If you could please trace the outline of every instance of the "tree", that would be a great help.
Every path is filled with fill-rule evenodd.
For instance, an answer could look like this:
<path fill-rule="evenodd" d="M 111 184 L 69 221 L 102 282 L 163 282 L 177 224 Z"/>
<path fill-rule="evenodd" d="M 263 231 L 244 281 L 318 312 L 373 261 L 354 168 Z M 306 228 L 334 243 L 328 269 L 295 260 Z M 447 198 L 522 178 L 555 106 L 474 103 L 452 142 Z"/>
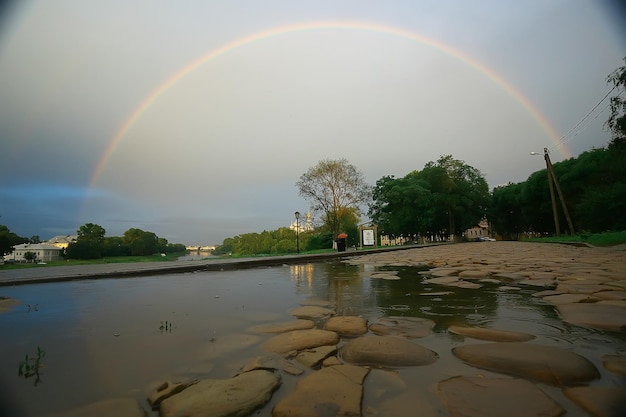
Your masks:
<path fill-rule="evenodd" d="M 30 251 L 28 251 L 24 253 L 24 259 L 25 259 L 29 262 L 35 262 L 37 258 L 37 253 Z"/>
<path fill-rule="evenodd" d="M 331 232 L 334 237 L 339 233 L 342 220 L 347 216 L 352 216 L 356 213 L 360 216 L 360 207 L 370 201 L 372 189 L 365 181 L 363 174 L 353 165 L 344 158 L 337 160 L 326 159 L 320 161 L 300 177 L 296 184 L 300 195 L 311 203 L 312 211 L 321 213 L 326 226 Z"/>
<path fill-rule="evenodd" d="M 0 256 L 10 253 L 13 247 L 20 244 L 27 243 L 29 239 L 21 237 L 14 233 L 10 231 L 8 227 L 4 225 L 0 225 Z"/>
<path fill-rule="evenodd" d="M 141 256 L 150 255 L 159 252 L 159 240 L 156 234 L 135 228 L 132 228 L 123 233 L 123 242 L 129 247 L 131 256 Z"/>
<path fill-rule="evenodd" d="M 95 243 L 103 243 L 104 241 L 106 231 L 102 226 L 95 224 L 91 223 L 87 223 L 79 228 L 77 232 L 77 240 L 88 241 Z"/>
<path fill-rule="evenodd" d="M 66 252 L 69 259 L 94 259 L 101 258 L 104 249 L 105 235 L 105 229 L 101 226 L 92 223 L 88 223 L 81 226 L 77 231 L 77 241 L 68 245 Z"/>
<path fill-rule="evenodd" d="M 428 162 L 421 171 L 414 171 L 399 179 L 387 176 L 378 180 L 374 189 L 374 203 L 370 207 L 369 214 L 373 221 L 379 225 L 380 230 L 392 236 L 435 235 L 445 238 L 451 235 L 458 235 L 464 230 L 475 225 L 485 217 L 490 198 L 488 185 L 480 171 L 459 160 L 454 159 L 449 155 L 440 157 L 436 162 Z"/>
<path fill-rule="evenodd" d="M 626 145 L 626 97 L 621 97 L 626 90 L 626 66 L 622 66 L 617 69 L 608 76 L 607 82 L 614 85 L 614 89 L 618 90 L 616 95 L 610 98 L 610 109 L 611 113 L 606 123 L 612 134 L 612 141 L 611 143 L 613 146 Z M 626 63 L 626 56 L 624 59 Z"/>

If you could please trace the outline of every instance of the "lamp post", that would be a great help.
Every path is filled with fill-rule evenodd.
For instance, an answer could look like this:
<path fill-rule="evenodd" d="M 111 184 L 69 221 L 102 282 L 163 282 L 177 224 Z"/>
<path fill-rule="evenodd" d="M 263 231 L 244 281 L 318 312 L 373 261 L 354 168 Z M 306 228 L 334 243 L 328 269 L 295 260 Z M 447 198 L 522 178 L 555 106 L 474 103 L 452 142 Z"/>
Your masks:
<path fill-rule="evenodd" d="M 296 244 L 297 254 L 299 254 L 299 220 L 300 214 L 297 210 L 294 214 L 296 219 Z"/>
<path fill-rule="evenodd" d="M 556 201 L 554 193 L 554 188 L 556 188 L 561 204 L 564 213 L 569 227 L 570 235 L 574 235 L 575 233 L 574 227 L 571 219 L 558 181 L 555 175 L 549 155 L 548 148 L 544 148 L 544 158 L 546 162 L 547 173 L 551 198 L 554 219 L 555 223 L 556 235 L 560 237 L 560 229 Z M 530 155 L 541 155 L 537 152 L 531 152 Z"/>

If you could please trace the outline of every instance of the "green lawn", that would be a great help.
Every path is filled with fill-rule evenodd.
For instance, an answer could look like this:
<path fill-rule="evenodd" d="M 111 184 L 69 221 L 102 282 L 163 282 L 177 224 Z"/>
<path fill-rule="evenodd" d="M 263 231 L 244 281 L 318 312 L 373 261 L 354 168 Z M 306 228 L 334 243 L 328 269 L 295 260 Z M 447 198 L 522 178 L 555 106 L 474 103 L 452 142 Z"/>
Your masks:
<path fill-rule="evenodd" d="M 595 246 L 612 246 L 622 244 L 626 244 L 626 231 L 622 231 L 618 232 L 606 232 L 593 234 L 589 233 L 582 233 L 574 236 L 564 235 L 557 237 L 547 237 L 527 239 L 526 241 L 537 242 L 548 242 L 552 243 L 565 242 L 575 242 L 588 243 Z"/>

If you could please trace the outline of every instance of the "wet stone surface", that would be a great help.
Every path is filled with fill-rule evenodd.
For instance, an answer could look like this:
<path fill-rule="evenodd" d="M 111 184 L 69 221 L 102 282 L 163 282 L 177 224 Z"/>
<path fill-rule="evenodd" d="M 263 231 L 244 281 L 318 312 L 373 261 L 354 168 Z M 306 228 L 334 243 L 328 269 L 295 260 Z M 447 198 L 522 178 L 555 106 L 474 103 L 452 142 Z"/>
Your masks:
<path fill-rule="evenodd" d="M 265 272 L 276 279 L 259 285 L 253 270 L 236 275 L 211 275 L 179 278 L 177 290 L 184 293 L 179 305 L 170 302 L 176 295 L 168 281 L 156 281 L 166 290 L 158 296 L 140 297 L 153 283 L 148 278 L 135 288 L 132 281 L 107 283 L 118 285 L 132 302 L 123 315 L 115 316 L 118 298 L 105 299 L 114 306 L 102 314 L 107 320 L 76 329 L 72 335 L 107 329 L 108 335 L 89 341 L 89 354 L 101 362 L 98 372 L 109 376 L 98 388 L 105 391 L 109 380 L 161 380 L 142 394 L 134 394 L 147 383 L 128 384 L 92 401 L 67 401 L 68 406 L 59 406 L 48 415 L 87 416 L 111 411 L 120 415 L 171 416 L 386 416 L 569 416 L 624 416 L 626 376 L 626 277 L 625 252 L 616 250 L 508 242 L 484 242 L 421 248 L 360 256 L 340 263 L 305 265 Z M 116 329 L 131 316 L 129 312 L 140 310 L 157 298 L 175 325 L 167 333 L 149 329 L 143 339 L 135 336 L 137 328 Z M 71 386 L 73 392 L 85 383 L 75 376 L 61 383 L 54 371 L 63 365 L 53 360 L 68 346 L 66 333 L 59 345 L 52 348 L 43 378 L 50 378 L 41 390 L 16 391 L 22 396 L 34 395 L 40 404 L 57 385 Z M 29 301 L 16 296 L 11 308 L 0 315 L 0 325 L 34 323 L 48 304 L 39 301 L 39 312 L 22 309 Z M 34 333 L 27 327 L 30 333 L 18 334 L 21 345 Z M 252 295 L 236 298 L 238 285 Z M 90 362 L 81 357 L 76 358 L 84 366 Z M 135 355 L 125 354 L 138 345 Z M 108 287 L 97 296 L 111 293 Z M 159 322 L 150 316 L 142 321 Z M 132 393 L 120 399 L 119 392 Z M 84 292 L 85 284 L 75 287 Z M 202 287 L 201 292 L 188 282 Z"/>

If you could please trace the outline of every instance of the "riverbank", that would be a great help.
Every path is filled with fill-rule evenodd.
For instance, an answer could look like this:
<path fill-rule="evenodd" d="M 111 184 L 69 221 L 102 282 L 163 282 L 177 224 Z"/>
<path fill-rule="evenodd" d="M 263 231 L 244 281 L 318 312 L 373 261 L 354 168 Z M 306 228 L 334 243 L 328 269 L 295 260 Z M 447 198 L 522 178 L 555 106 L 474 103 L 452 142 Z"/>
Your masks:
<path fill-rule="evenodd" d="M 435 244 L 411 245 L 397 247 L 391 247 L 341 252 L 336 252 L 316 254 L 306 254 L 243 258 L 217 258 L 198 260 L 163 262 L 149 262 L 115 263 L 79 265 L 46 267 L 4 270 L 0 270 L 0 286 L 19 285 L 46 282 L 57 282 L 81 279 L 91 279 L 135 276 L 203 271 L 214 271 L 277 266 L 277 265 L 305 263 L 347 258 L 362 255 L 444 245 L 448 243 L 439 243 Z"/>

